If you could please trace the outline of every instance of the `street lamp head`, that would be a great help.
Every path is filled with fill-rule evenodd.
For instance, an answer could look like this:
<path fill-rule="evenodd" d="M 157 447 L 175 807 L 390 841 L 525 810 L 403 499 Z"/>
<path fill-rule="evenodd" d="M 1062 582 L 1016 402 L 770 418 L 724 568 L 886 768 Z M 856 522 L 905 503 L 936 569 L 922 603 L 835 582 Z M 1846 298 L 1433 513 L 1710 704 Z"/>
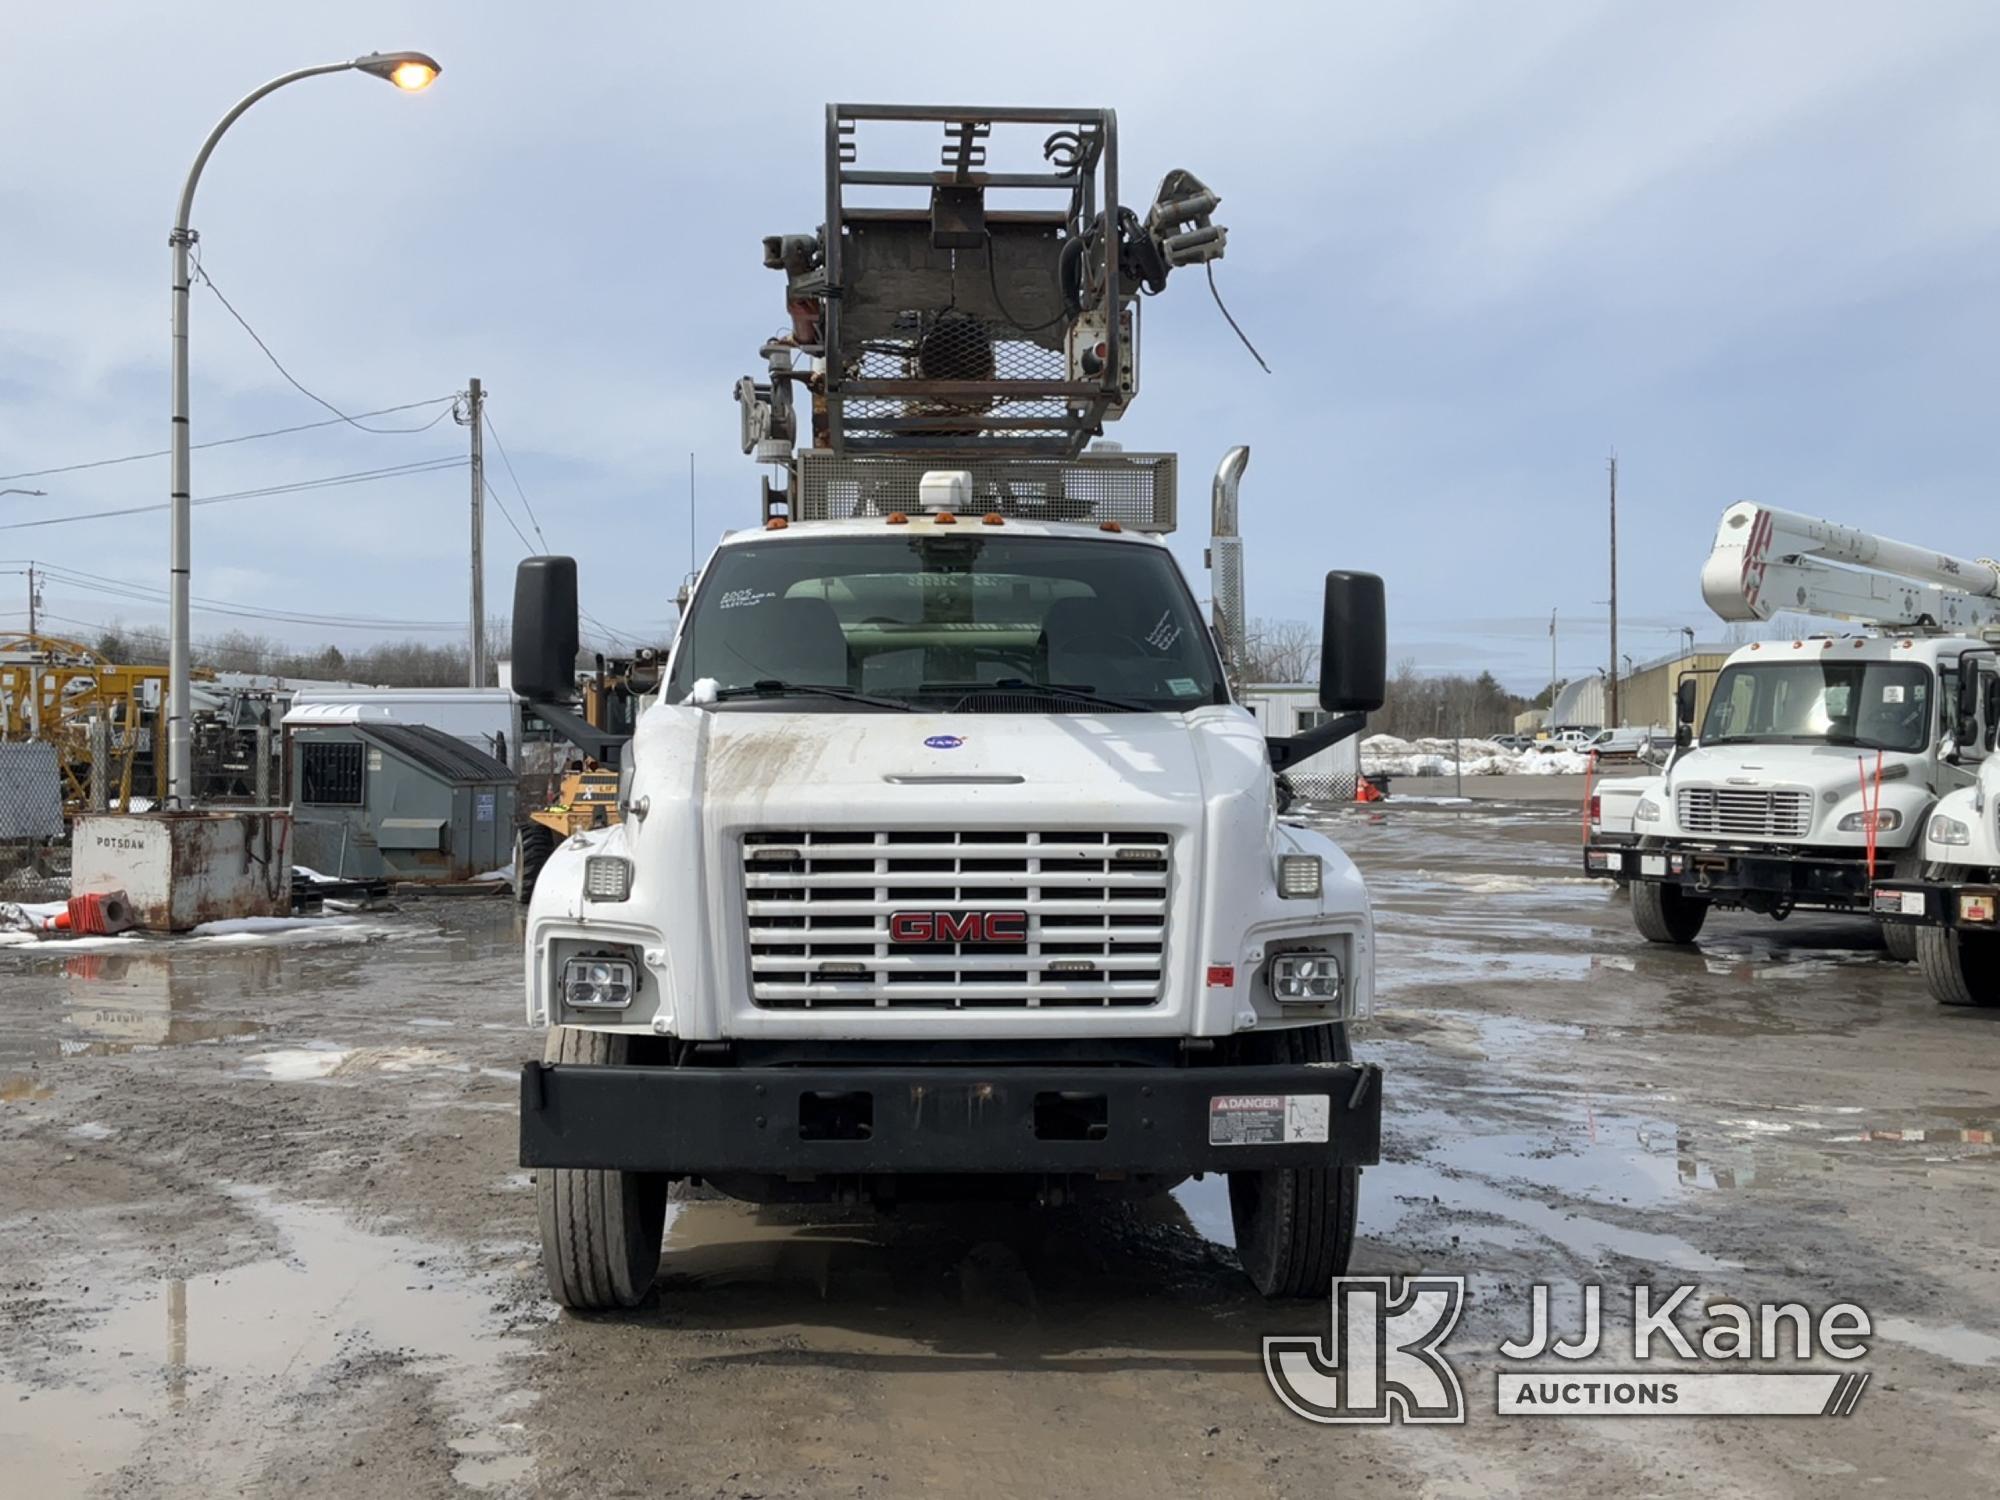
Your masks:
<path fill-rule="evenodd" d="M 428 87 L 441 71 L 441 65 L 429 55 L 414 50 L 386 53 L 371 53 L 355 59 L 352 67 L 388 81 L 406 92 L 419 92 Z"/>

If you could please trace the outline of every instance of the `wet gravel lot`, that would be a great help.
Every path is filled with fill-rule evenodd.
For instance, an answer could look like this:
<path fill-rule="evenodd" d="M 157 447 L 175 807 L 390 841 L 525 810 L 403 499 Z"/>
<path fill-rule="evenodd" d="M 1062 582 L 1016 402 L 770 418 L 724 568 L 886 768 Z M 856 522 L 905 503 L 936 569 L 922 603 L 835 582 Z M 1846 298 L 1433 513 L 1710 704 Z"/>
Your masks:
<path fill-rule="evenodd" d="M 1284 1411 L 1261 1374 L 1261 1336 L 1325 1330 L 1326 1305 L 1264 1305 L 1238 1281 L 1221 1182 L 1193 1182 L 1159 1203 L 1119 1210 L 775 1211 L 695 1198 L 674 1203 L 656 1296 L 629 1316 L 559 1317 L 541 1293 L 531 1182 L 514 1164 L 513 1072 L 540 1044 L 519 1020 L 517 912 L 503 900 L 434 900 L 301 933 L 0 947 L 0 1431 L 11 1494 L 863 1494 L 955 1491 L 1298 1495 L 1389 1489 L 1430 1495 L 1843 1494 L 1990 1495 L 2000 1490 L 2000 1219 L 1994 1139 L 2000 1015 L 1940 1010 L 1862 921 L 1712 918 L 1698 951 L 1647 949 L 1615 892 L 1577 876 L 1575 813 L 1564 805 L 1389 805 L 1334 820 L 1374 887 L 1382 931 L 1381 1012 L 1357 1046 L 1388 1069 L 1387 1163 L 1366 1175 L 1355 1271 L 1465 1275 L 1469 1309 L 1451 1344 L 1471 1409 L 1464 1427 L 1320 1428 Z M 1643 1282 L 1742 1298 L 1861 1303 L 1875 1318 L 1866 1399 L 1846 1419 L 1499 1419 L 1493 1411 L 1498 1342 L 1525 1329 L 1528 1287 Z"/>

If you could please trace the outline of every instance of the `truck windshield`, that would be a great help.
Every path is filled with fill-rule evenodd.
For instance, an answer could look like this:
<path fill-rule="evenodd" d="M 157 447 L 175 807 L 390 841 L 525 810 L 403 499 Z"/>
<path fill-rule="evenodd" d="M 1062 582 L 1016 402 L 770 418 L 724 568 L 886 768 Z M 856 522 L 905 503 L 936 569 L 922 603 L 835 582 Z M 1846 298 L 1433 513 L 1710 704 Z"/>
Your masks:
<path fill-rule="evenodd" d="M 967 533 L 778 538 L 723 548 L 708 568 L 691 608 L 668 688 L 670 699 L 683 698 L 698 679 L 714 678 L 723 690 L 782 697 L 777 685 L 830 688 L 918 708 L 1004 713 L 1179 711 L 1229 698 L 1210 639 L 1179 572 L 1164 549 L 1131 543 L 1066 537 L 1008 537 L 967 527 Z M 812 694 L 836 708 L 839 697 Z"/>
<path fill-rule="evenodd" d="M 1792 663 L 1734 664 L 1723 668 L 1712 695 L 1701 735 L 1703 745 L 1731 742 L 1817 743 L 1911 752 L 1923 750 L 1929 742 L 1935 702 L 1931 669 L 1923 664 L 1815 660 Z"/>

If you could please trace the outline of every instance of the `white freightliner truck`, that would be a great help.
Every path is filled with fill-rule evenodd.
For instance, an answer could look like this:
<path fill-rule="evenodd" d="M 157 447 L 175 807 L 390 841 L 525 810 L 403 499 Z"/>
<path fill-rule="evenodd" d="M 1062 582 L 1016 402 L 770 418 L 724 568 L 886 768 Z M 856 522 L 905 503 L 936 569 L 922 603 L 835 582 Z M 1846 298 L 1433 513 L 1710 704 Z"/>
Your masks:
<path fill-rule="evenodd" d="M 1725 620 L 1761 621 L 1785 611 L 1865 623 L 1871 633 L 1751 642 L 1730 655 L 1716 678 L 1698 735 L 1693 722 L 1697 683 L 1690 675 L 1677 685 L 1677 746 L 1660 777 L 1611 783 L 1602 791 L 1584 856 L 1587 871 L 1629 881 L 1635 926 L 1650 942 L 1693 942 L 1712 908 L 1746 909 L 1781 919 L 1796 909 L 1870 911 L 1872 880 L 1920 874 L 1924 831 L 1939 798 L 1971 784 L 1988 747 L 1959 737 L 1954 711 L 1960 672 L 1984 647 L 1979 635 L 2000 620 L 2000 574 L 1991 563 L 1947 555 L 1795 513 L 1744 503 L 1726 509 L 1701 579 L 1705 600 Z M 1884 922 L 1884 939 L 1895 958 L 1915 957 L 1915 928 Z"/>
<path fill-rule="evenodd" d="M 1996 724 L 2000 724 L 2000 685 L 1994 649 L 1990 648 L 1960 657 L 1952 735 L 1964 755 L 1979 757 L 1976 779 L 1941 796 L 1922 826 L 1921 868 L 1913 878 L 1879 879 L 1874 886 L 1874 908 L 1888 929 L 1908 932 L 1914 940 L 1918 962 L 1931 993 L 1940 1003 L 1983 1007 L 2000 1005 L 2000 755 L 1996 755 Z"/>
<path fill-rule="evenodd" d="M 827 118 L 828 219 L 818 233 L 768 240 L 767 263 L 787 273 L 788 334 L 764 347 L 770 379 L 739 384 L 746 451 L 781 471 L 764 485 L 762 525 L 726 537 L 702 569 L 661 687 L 622 746 L 567 712 L 577 646 L 576 566 L 566 558 L 529 559 L 516 581 L 513 683 L 543 717 L 621 768 L 623 821 L 566 840 L 543 866 L 526 921 L 527 1013 L 548 1041 L 521 1081 L 521 1161 L 536 1170 L 545 1266 L 554 1298 L 573 1309 L 636 1303 L 656 1274 L 669 1183 L 691 1179 L 749 1201 L 900 1201 L 954 1195 L 1042 1202 L 1163 1192 L 1194 1173 L 1225 1172 L 1244 1269 L 1267 1295 L 1320 1295 L 1349 1260 L 1361 1168 L 1379 1154 L 1381 1073 L 1351 1059 L 1346 1025 L 1371 1012 L 1375 955 L 1369 898 L 1355 866 L 1329 837 L 1279 818 L 1275 772 L 1357 731 L 1381 700 L 1385 646 L 1380 579 L 1328 573 L 1321 695 L 1327 723 L 1269 740 L 1235 699 L 1217 642 L 1165 542 L 1175 510 L 1173 457 L 1086 449 L 1136 388 L 1137 291 L 1222 251 L 1213 195 L 1185 173 L 1171 173 L 1145 219 L 1117 206 L 1115 120 L 1109 112 L 832 106 Z M 881 138 L 943 130 L 942 170 L 874 167 Z M 854 203 L 868 186 L 926 189 L 928 206 Z M 1028 164 L 998 161 L 1001 135 L 1032 131 Z M 1232 492 L 1243 461 L 1237 449 L 1217 476 Z"/>

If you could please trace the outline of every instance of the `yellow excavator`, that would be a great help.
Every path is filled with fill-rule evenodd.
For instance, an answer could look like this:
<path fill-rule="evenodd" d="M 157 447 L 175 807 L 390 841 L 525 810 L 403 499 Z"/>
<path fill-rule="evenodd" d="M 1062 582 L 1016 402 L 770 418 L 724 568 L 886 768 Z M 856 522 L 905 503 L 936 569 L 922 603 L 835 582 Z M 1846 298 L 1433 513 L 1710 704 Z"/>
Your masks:
<path fill-rule="evenodd" d="M 620 752 L 630 738 L 642 700 L 657 690 L 666 654 L 653 647 L 642 647 L 630 657 L 595 657 L 595 672 L 582 681 L 580 712 L 537 703 L 532 711 L 572 748 L 554 783 L 549 804 L 528 814 L 517 826 L 514 851 L 515 890 L 517 902 L 526 906 L 541 868 L 558 845 L 579 831 L 609 826 L 622 818 Z"/>

